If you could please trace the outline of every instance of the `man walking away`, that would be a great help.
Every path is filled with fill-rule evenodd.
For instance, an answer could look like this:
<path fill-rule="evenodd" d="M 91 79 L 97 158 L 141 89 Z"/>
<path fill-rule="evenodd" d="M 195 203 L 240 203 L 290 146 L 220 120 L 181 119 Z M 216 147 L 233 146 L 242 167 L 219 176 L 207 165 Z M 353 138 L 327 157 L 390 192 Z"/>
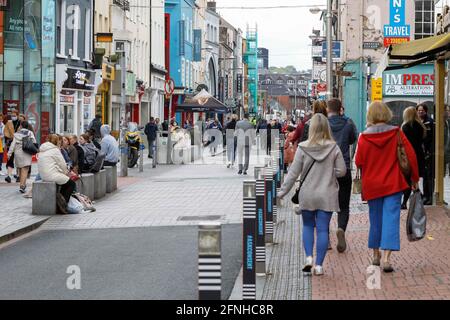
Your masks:
<path fill-rule="evenodd" d="M 349 118 L 341 115 L 342 105 L 341 101 L 338 99 L 332 99 L 327 102 L 327 109 L 329 121 L 333 136 L 336 142 L 340 148 L 344 158 L 347 168 L 347 172 L 344 177 L 338 178 L 339 188 L 339 206 L 341 211 L 338 214 L 338 224 L 337 237 L 338 241 L 337 248 L 338 252 L 343 253 L 346 249 L 346 245 L 345 234 L 349 220 L 350 207 L 350 201 L 352 189 L 352 184 L 350 146 L 356 143 L 358 135 L 356 127 L 352 120 Z"/>
<path fill-rule="evenodd" d="M 249 120 L 249 115 L 245 114 L 243 120 L 237 122 L 235 134 L 237 138 L 237 152 L 238 156 L 239 170 L 238 175 L 242 174 L 247 175 L 248 167 L 249 169 L 249 164 L 251 148 L 253 141 L 255 137 L 255 132 L 253 124 Z M 245 155 L 245 162 L 243 161 Z"/>
<path fill-rule="evenodd" d="M 145 127 L 145 128 L 144 132 L 147 137 L 148 143 L 149 152 L 148 154 L 148 158 L 153 158 L 153 147 L 156 140 L 158 128 L 156 123 L 155 122 L 154 117 L 151 117 L 149 122 Z"/>
<path fill-rule="evenodd" d="M 428 107 L 424 104 L 419 104 L 416 109 L 420 118 L 425 126 L 427 130 L 427 134 L 424 140 L 425 162 L 425 174 L 423 180 L 424 205 L 432 205 L 433 196 L 434 192 L 434 132 L 435 128 L 433 119 L 428 116 Z"/>
<path fill-rule="evenodd" d="M 119 151 L 119 144 L 117 140 L 111 135 L 111 129 L 109 125 L 103 125 L 100 130 L 102 136 L 101 147 L 101 151 L 106 155 L 105 160 L 103 164 L 105 166 L 110 166 L 115 167 L 119 161 L 120 152 Z"/>

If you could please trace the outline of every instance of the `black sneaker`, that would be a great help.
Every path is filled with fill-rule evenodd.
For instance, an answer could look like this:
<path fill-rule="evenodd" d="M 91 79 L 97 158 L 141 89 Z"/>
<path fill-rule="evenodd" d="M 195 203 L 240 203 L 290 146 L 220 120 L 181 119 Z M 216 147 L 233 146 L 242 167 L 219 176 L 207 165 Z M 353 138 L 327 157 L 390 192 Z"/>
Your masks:
<path fill-rule="evenodd" d="M 337 240 L 338 238 L 337 250 L 340 254 L 341 253 L 345 252 L 347 246 L 346 245 L 345 232 L 343 229 L 339 228 L 337 231 Z"/>
<path fill-rule="evenodd" d="M 242 174 L 242 170 L 239 170 L 238 174 L 241 175 Z"/>
<path fill-rule="evenodd" d="M 5 179 L 5 180 L 7 183 L 11 183 L 12 181 L 11 182 L 11 177 L 9 176 L 8 175 Z"/>
<path fill-rule="evenodd" d="M 244 170 L 243 175 L 247 175 L 247 171 L 245 171 Z"/>
<path fill-rule="evenodd" d="M 21 186 L 19 189 L 19 190 L 23 195 L 26 191 L 26 186 Z"/>

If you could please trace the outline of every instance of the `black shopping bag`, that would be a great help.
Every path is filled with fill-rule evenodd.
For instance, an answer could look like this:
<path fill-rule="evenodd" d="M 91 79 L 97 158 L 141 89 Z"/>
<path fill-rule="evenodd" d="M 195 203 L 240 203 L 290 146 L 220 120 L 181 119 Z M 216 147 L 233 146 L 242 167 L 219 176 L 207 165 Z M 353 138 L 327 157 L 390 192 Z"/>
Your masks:
<path fill-rule="evenodd" d="M 427 218 L 425 208 L 424 208 L 422 196 L 420 190 L 415 190 L 413 194 L 410 199 L 408 215 L 406 225 L 407 237 L 410 242 L 418 241 L 424 238 L 426 234 L 426 228 Z"/>

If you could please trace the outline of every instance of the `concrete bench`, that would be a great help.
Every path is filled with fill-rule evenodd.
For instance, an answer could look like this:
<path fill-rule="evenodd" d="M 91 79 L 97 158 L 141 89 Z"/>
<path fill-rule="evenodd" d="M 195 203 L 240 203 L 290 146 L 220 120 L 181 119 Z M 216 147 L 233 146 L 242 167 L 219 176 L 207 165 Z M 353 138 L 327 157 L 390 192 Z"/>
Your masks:
<path fill-rule="evenodd" d="M 103 198 L 106 194 L 107 179 L 106 176 L 106 170 L 102 170 L 99 172 L 94 174 L 94 199 L 97 200 Z"/>
<path fill-rule="evenodd" d="M 82 174 L 81 177 L 81 188 L 80 192 L 90 198 L 88 199 L 94 200 L 95 198 L 95 179 L 94 174 Z"/>
<path fill-rule="evenodd" d="M 57 191 L 57 187 L 56 183 L 52 182 L 47 182 L 39 181 L 33 183 L 32 190 L 32 215 L 57 215 L 57 202 L 56 197 Z"/>
<path fill-rule="evenodd" d="M 117 179 L 118 175 L 117 170 L 117 166 L 111 167 L 105 166 L 104 168 L 106 171 L 106 191 L 107 193 L 111 193 L 117 190 Z"/>

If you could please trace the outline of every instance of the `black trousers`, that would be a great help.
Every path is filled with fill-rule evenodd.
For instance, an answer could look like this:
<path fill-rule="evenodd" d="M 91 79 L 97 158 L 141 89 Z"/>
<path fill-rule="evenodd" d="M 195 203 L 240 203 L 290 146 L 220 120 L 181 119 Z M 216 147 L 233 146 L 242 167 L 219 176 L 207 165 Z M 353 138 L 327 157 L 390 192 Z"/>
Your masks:
<path fill-rule="evenodd" d="M 60 185 L 60 192 L 62 196 L 63 196 L 67 203 L 69 202 L 71 196 L 75 190 L 76 189 L 76 185 L 75 182 L 69 179 L 69 180 L 66 184 L 62 185 Z"/>
<path fill-rule="evenodd" d="M 423 179 L 423 186 L 424 202 L 428 201 L 432 202 L 433 201 L 434 191 L 434 160 L 432 157 L 431 159 L 427 159 L 425 165 L 425 173 Z"/>
<path fill-rule="evenodd" d="M 342 178 L 338 178 L 339 188 L 339 205 L 341 210 L 338 214 L 338 228 L 342 229 L 346 231 L 349 220 L 350 207 L 350 203 L 352 188 L 352 179 L 351 170 L 347 169 L 347 174 Z"/>

